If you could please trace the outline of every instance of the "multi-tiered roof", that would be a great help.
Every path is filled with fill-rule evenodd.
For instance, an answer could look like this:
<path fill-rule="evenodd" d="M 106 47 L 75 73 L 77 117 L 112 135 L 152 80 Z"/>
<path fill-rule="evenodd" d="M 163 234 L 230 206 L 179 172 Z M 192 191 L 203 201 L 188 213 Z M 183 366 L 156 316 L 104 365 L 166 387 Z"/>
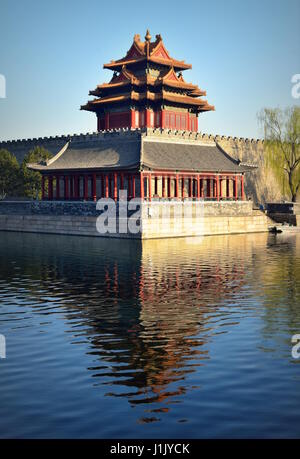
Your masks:
<path fill-rule="evenodd" d="M 128 127 L 169 127 L 180 128 L 181 124 L 177 127 L 175 114 L 195 116 L 199 113 L 214 110 L 213 106 L 209 105 L 207 101 L 201 98 L 207 94 L 197 86 L 186 82 L 182 75 L 182 71 L 192 68 L 190 64 L 172 58 L 164 45 L 161 35 L 156 35 L 156 40 L 151 43 L 151 37 L 148 30 L 143 43 L 139 35 L 135 35 L 132 45 L 124 58 L 105 64 L 104 68 L 112 70 L 114 74 L 110 82 L 99 85 L 89 94 L 97 97 L 84 105 L 81 109 L 95 112 L 99 119 L 110 113 L 123 112 L 123 124 L 126 118 L 124 114 L 132 110 L 140 113 L 144 110 L 149 110 L 158 115 L 151 125 L 151 117 L 145 117 L 144 124 L 139 126 L 141 120 L 128 115 L 127 121 L 130 121 Z M 174 113 L 174 126 L 163 126 L 163 110 Z M 112 127 L 126 127 L 124 124 Z M 130 124 L 133 119 L 135 126 Z M 170 125 L 172 118 L 168 118 Z M 189 130 L 186 122 L 185 128 Z"/>

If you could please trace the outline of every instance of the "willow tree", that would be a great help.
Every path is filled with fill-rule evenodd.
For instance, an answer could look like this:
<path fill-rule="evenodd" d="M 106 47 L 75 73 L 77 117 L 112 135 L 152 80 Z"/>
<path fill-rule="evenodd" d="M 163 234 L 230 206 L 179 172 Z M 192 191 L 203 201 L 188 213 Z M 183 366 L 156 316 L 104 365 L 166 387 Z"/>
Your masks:
<path fill-rule="evenodd" d="M 296 201 L 298 191 L 300 187 L 300 107 L 296 106 L 283 110 L 278 108 L 274 109 L 265 108 L 259 115 L 259 119 L 264 129 L 265 150 L 267 166 L 271 167 L 282 187 L 282 191 L 290 195 L 292 202 Z"/>

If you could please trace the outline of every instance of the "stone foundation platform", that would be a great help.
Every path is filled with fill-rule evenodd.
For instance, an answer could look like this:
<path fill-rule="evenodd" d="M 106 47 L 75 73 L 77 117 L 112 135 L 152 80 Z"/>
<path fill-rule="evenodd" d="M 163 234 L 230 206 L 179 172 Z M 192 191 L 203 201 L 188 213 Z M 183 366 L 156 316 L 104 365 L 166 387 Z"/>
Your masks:
<path fill-rule="evenodd" d="M 140 239 L 146 239 L 180 237 L 231 234 L 263 232 L 267 232 L 269 227 L 273 222 L 262 212 L 258 210 L 252 210 L 252 201 L 206 202 L 190 202 L 186 216 L 178 212 L 178 202 L 177 201 L 143 202 L 141 216 L 142 230 L 136 233 L 120 231 L 120 224 L 124 227 L 124 219 L 118 216 L 116 217 L 116 233 L 99 233 L 96 228 L 96 222 L 102 212 L 96 210 L 96 205 L 92 202 L 67 202 L 59 201 L 45 202 L 37 201 L 15 202 L 4 201 L 0 202 L 0 230 L 11 231 L 88 236 Z"/>

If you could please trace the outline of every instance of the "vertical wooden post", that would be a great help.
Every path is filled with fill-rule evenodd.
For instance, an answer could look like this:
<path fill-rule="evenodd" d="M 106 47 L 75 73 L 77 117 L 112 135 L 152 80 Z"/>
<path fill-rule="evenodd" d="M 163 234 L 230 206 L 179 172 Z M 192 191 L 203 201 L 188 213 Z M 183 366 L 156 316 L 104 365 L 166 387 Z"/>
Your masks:
<path fill-rule="evenodd" d="M 207 185 L 207 197 L 210 198 L 211 196 L 211 182 L 210 178 L 208 178 L 206 179 Z"/>
<path fill-rule="evenodd" d="M 234 180 L 234 197 L 236 201 L 238 198 L 238 192 L 237 179 L 237 175 L 235 175 Z"/>
<path fill-rule="evenodd" d="M 151 172 L 148 176 L 149 192 L 149 201 L 151 201 L 152 197 L 152 177 Z"/>
<path fill-rule="evenodd" d="M 108 130 L 109 128 L 109 113 L 106 113 L 105 116 L 105 130 Z"/>
<path fill-rule="evenodd" d="M 128 199 L 131 199 L 132 195 L 131 179 L 131 175 L 129 173 L 127 177 L 128 183 Z"/>
<path fill-rule="evenodd" d="M 157 195 L 158 195 L 158 178 L 156 175 L 154 178 L 154 194 Z"/>
<path fill-rule="evenodd" d="M 219 175 L 217 175 L 216 178 L 216 197 L 219 202 L 220 199 L 220 188 Z"/>
<path fill-rule="evenodd" d="M 133 128 L 137 127 L 135 125 L 135 110 L 131 109 L 131 128 L 135 129 Z"/>
<path fill-rule="evenodd" d="M 93 201 L 96 201 L 97 199 L 96 184 L 97 186 L 97 177 L 95 173 L 93 173 L 92 178 L 92 195 Z"/>
<path fill-rule="evenodd" d="M 69 178 L 70 177 L 66 176 L 64 178 L 64 199 L 67 200 L 69 199 Z"/>
<path fill-rule="evenodd" d="M 165 177 L 163 174 L 162 179 L 162 196 L 164 199 L 165 195 Z"/>
<path fill-rule="evenodd" d="M 241 199 L 243 200 L 245 199 L 244 188 L 244 175 L 241 175 Z"/>
<path fill-rule="evenodd" d="M 178 174 L 176 174 L 175 181 L 175 198 L 177 198 L 178 200 L 179 194 L 179 179 Z"/>
<path fill-rule="evenodd" d="M 114 189 L 113 198 L 116 202 L 117 201 L 118 193 L 118 178 L 117 173 L 114 173 L 114 179 L 113 181 L 114 185 Z"/>
<path fill-rule="evenodd" d="M 222 191 L 222 186 L 223 178 L 220 176 L 218 181 L 219 185 L 219 197 L 221 200 L 223 196 Z"/>
<path fill-rule="evenodd" d="M 109 198 L 109 179 L 108 174 L 106 174 L 104 175 L 105 179 L 105 198 Z"/>
<path fill-rule="evenodd" d="M 167 197 L 170 198 L 171 198 L 171 177 L 167 177 Z"/>
<path fill-rule="evenodd" d="M 135 176 L 133 173 L 132 178 L 132 198 L 135 198 Z"/>
<path fill-rule="evenodd" d="M 79 176 L 76 174 L 74 177 L 74 196 L 75 200 L 78 200 L 79 198 Z"/>
<path fill-rule="evenodd" d="M 140 192 L 141 200 L 144 200 L 144 176 L 143 172 L 140 172 Z"/>
<path fill-rule="evenodd" d="M 161 126 L 164 130 L 165 126 L 165 110 L 162 110 L 161 113 Z"/>
<path fill-rule="evenodd" d="M 193 178 L 189 177 L 189 198 L 192 198 L 193 197 L 192 188 L 192 179 Z"/>
<path fill-rule="evenodd" d="M 70 175 L 70 199 L 72 200 L 74 197 L 74 185 L 73 181 L 74 179 L 74 175 Z"/>
<path fill-rule="evenodd" d="M 230 197 L 230 180 L 228 176 L 226 179 L 226 198 L 229 199 Z"/>
<path fill-rule="evenodd" d="M 42 196 L 42 200 L 46 199 L 45 198 L 45 178 L 43 174 L 41 180 Z"/>
<path fill-rule="evenodd" d="M 88 198 L 88 177 L 85 173 L 84 178 L 84 200 L 87 200 Z"/>
<path fill-rule="evenodd" d="M 49 176 L 48 181 L 48 198 L 49 200 L 53 200 L 53 177 L 51 176 Z"/>
<path fill-rule="evenodd" d="M 198 173 L 197 176 L 197 199 L 200 199 L 200 177 Z"/>
<path fill-rule="evenodd" d="M 102 172 L 101 177 L 101 198 L 104 198 L 105 196 L 105 182 L 104 175 Z"/>
<path fill-rule="evenodd" d="M 57 174 L 56 179 L 56 199 L 59 200 L 60 196 L 60 178 Z"/>

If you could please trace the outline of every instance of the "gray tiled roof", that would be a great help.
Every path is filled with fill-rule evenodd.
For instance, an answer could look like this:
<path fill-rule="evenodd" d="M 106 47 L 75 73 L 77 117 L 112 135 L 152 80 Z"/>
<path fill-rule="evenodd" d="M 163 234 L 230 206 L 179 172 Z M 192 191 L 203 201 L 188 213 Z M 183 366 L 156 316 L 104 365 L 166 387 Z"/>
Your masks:
<path fill-rule="evenodd" d="M 56 156 L 46 163 L 27 165 L 30 169 L 42 171 L 87 170 L 124 170 L 133 169 L 137 170 L 141 168 L 157 170 L 177 170 L 207 172 L 241 172 L 252 169 L 248 166 L 243 166 L 224 151 L 214 142 L 191 141 L 172 138 L 164 133 L 159 139 L 152 135 L 144 135 L 140 132 L 129 132 L 122 135 L 115 134 L 101 135 L 90 140 L 70 142 Z"/>
<path fill-rule="evenodd" d="M 130 169 L 139 167 L 140 155 L 140 139 L 135 138 L 133 139 L 124 139 L 120 141 L 117 139 L 106 139 L 95 142 L 89 142 L 75 143 L 71 142 L 67 149 L 61 155 L 57 154 L 57 159 L 54 157 L 49 165 L 43 164 L 33 164 L 29 165 L 30 168 L 43 171 L 64 170 L 70 169 L 74 170 L 93 169 Z"/>
<path fill-rule="evenodd" d="M 143 153 L 142 160 L 144 165 L 152 169 L 171 170 L 178 170 L 214 172 L 240 172 L 245 169 L 239 166 L 238 162 L 225 153 L 218 145 L 214 144 L 208 145 L 190 144 L 148 141 L 143 142 Z"/>

